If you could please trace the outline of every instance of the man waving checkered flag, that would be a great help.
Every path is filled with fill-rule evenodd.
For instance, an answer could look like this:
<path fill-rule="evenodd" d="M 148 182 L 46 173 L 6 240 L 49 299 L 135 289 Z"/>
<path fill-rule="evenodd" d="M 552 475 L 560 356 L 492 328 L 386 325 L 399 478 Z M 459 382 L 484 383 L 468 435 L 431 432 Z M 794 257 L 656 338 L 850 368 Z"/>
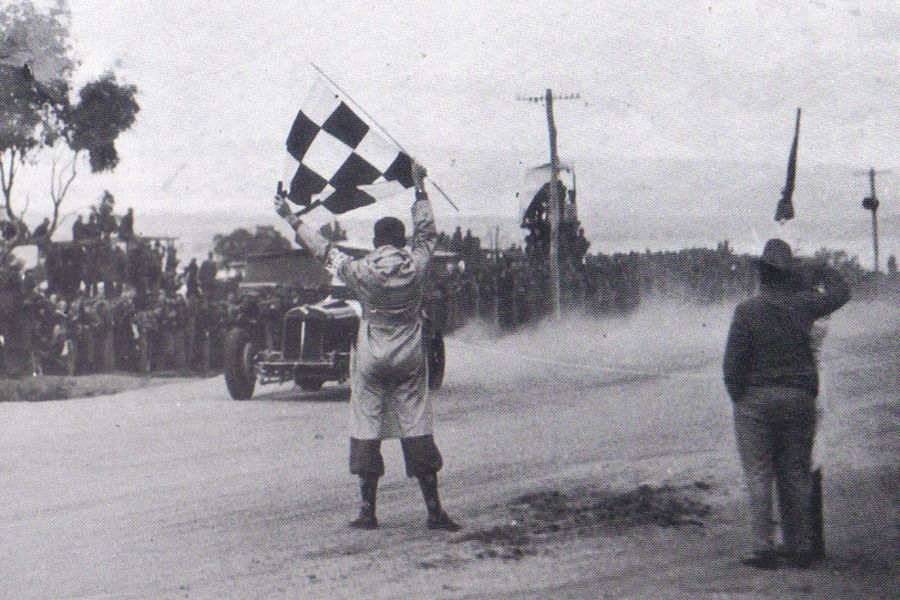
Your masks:
<path fill-rule="evenodd" d="M 374 130 L 342 97 L 336 89 L 320 77 L 316 81 L 309 95 L 294 121 L 286 142 L 287 156 L 285 170 L 280 188 L 290 201 L 303 207 L 302 214 L 322 205 L 332 213 L 339 214 L 374 203 L 378 199 L 386 198 L 413 187 L 410 157 L 395 144 Z"/>

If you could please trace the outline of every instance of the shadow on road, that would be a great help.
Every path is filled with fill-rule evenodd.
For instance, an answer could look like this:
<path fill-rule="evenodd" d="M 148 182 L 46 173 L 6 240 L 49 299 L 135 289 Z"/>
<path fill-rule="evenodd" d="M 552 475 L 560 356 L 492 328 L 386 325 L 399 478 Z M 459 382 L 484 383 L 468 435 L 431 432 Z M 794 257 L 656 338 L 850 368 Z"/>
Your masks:
<path fill-rule="evenodd" d="M 350 390 L 348 386 L 343 386 L 337 385 L 322 388 L 321 390 L 313 391 L 305 391 L 297 387 L 274 389 L 270 391 L 257 392 L 249 402 L 257 401 L 270 402 L 345 402 L 349 401 L 350 395 Z"/>

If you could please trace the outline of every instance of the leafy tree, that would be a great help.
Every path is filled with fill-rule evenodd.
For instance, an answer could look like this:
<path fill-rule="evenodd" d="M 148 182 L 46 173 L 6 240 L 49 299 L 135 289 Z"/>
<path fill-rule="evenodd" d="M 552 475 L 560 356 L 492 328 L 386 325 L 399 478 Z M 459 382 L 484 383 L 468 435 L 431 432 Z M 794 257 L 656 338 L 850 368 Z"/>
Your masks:
<path fill-rule="evenodd" d="M 52 166 L 51 197 L 53 204 L 52 232 L 58 223 L 59 209 L 72 182 L 77 175 L 77 167 L 81 156 L 87 152 L 91 171 L 95 173 L 114 169 L 120 160 L 114 144 L 118 135 L 131 127 L 135 121 L 139 106 L 135 98 L 137 91 L 135 86 L 118 84 L 114 73 L 106 73 L 97 80 L 87 84 L 79 91 L 79 102 L 72 106 L 66 102 L 58 113 L 59 134 L 72 154 L 70 162 L 58 170 L 55 159 Z M 110 233 L 116 228 L 111 210 L 108 215 L 97 214 L 102 219 L 101 230 Z"/>
<path fill-rule="evenodd" d="M 225 265 L 244 260 L 250 255 L 290 249 L 292 247 L 291 242 L 272 226 L 257 226 L 254 233 L 244 228 L 237 229 L 226 235 L 216 234 L 213 239 L 214 253 L 221 258 Z"/>
<path fill-rule="evenodd" d="M 132 85 L 120 85 L 116 80 L 116 75 L 108 71 L 98 79 L 85 85 L 79 92 L 79 103 L 63 112 L 64 131 L 67 143 L 73 152 L 77 153 L 87 151 L 92 172 L 99 172 L 113 169 L 118 165 L 119 159 L 114 143 L 119 134 L 130 128 L 135 121 L 139 107 L 135 99 L 136 87 Z"/>
<path fill-rule="evenodd" d="M 62 100 L 68 92 L 68 83 L 75 65 L 68 41 L 70 15 L 65 4 L 60 0 L 48 12 L 41 12 L 28 0 L 5 4 L 0 11 L 0 131 L 0 173 L 6 218 L 15 224 L 20 237 L 25 230 L 22 220 L 24 213 L 14 211 L 12 194 L 17 169 L 35 152 L 44 146 L 51 145 L 58 139 L 55 114 L 62 109 Z"/>
<path fill-rule="evenodd" d="M 71 24 L 71 16 L 66 0 L 55 0 L 46 11 L 39 10 L 31 0 L 5 1 L 0 9 L 0 59 L 8 64 L 20 67 L 27 64 L 35 78 L 51 89 L 54 95 L 62 96 L 68 92 L 68 82 L 76 66 L 69 40 L 69 32 Z"/>
<path fill-rule="evenodd" d="M 10 245 L 25 242 L 23 217 L 28 206 L 19 209 L 13 195 L 16 172 L 42 149 L 64 144 L 72 153 L 71 160 L 61 168 L 53 159 L 49 194 L 52 202 L 51 235 L 58 225 L 60 209 L 70 185 L 75 178 L 80 158 L 87 153 L 92 172 L 111 170 L 118 164 L 118 156 L 114 143 L 120 133 L 131 127 L 139 110 L 134 86 L 119 84 L 111 72 L 82 87 L 74 104 L 70 99 L 71 77 L 76 64 L 69 41 L 71 19 L 66 0 L 58 0 L 46 11 L 38 10 L 31 0 L 20 0 L 4 4 L 0 11 L 0 173 L 6 218 L 16 224 L 19 235 Z"/>

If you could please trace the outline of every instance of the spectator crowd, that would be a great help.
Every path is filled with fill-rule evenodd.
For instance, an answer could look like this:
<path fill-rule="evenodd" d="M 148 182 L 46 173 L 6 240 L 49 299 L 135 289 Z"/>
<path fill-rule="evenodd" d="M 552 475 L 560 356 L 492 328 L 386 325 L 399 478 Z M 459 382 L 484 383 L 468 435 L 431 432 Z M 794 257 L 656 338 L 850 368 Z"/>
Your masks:
<path fill-rule="evenodd" d="M 12 263 L 0 269 L 0 376 L 20 376 L 44 373 L 77 374 L 122 371 L 146 374 L 157 372 L 215 372 L 221 368 L 225 336 L 230 326 L 252 319 L 264 323 L 268 347 L 280 346 L 282 316 L 290 307 L 320 299 L 326 290 L 260 289 L 238 292 L 237 281 L 222 281 L 212 252 L 199 265 L 194 258 L 181 270 L 173 239 L 135 236 L 132 211 L 116 222 L 96 217 L 75 222 L 72 241 L 40 244 L 41 268 L 25 272 Z M 666 299 L 682 303 L 736 302 L 755 293 L 757 281 L 752 257 L 735 254 L 726 241 L 714 249 L 698 248 L 666 252 L 589 254 L 580 231 L 572 238 L 579 251 L 566 253 L 561 263 L 561 306 L 566 313 L 596 316 L 631 312 L 647 299 Z M 503 250 L 482 248 L 480 239 L 457 228 L 453 235 L 440 234 L 424 308 L 439 328 L 448 334 L 475 319 L 492 324 L 499 330 L 515 330 L 540 320 L 551 312 L 547 262 L 529 248 L 513 245 Z M 877 278 L 843 253 L 821 251 L 819 258 L 838 268 L 849 279 L 858 298 L 870 296 Z M 897 289 L 896 260 L 881 281 L 882 291 Z"/>
<path fill-rule="evenodd" d="M 629 313 L 643 302 L 657 300 L 697 304 L 736 303 L 757 293 L 758 280 L 754 257 L 736 253 L 727 241 L 714 248 L 693 248 L 674 251 L 652 251 L 590 255 L 583 244 L 560 265 L 561 308 L 568 314 L 595 316 Z M 489 323 L 502 330 L 514 330 L 546 317 L 551 311 L 549 286 L 550 282 L 546 261 L 538 259 L 528 249 L 514 245 L 502 250 L 485 250 L 471 232 L 463 235 L 459 229 L 451 236 L 441 234 L 434 268 L 441 270 L 426 295 L 426 309 L 445 331 L 453 331 L 474 318 Z M 857 259 L 843 252 L 822 250 L 815 253 L 815 258 L 839 270 L 852 285 L 856 299 L 900 298 L 900 278 L 893 256 L 888 260 L 888 273 L 877 274 L 862 268 Z"/>
<path fill-rule="evenodd" d="M 221 367 L 221 349 L 228 320 L 228 285 L 217 280 L 218 268 L 211 252 L 199 267 L 195 259 L 179 272 L 179 262 L 173 240 L 140 237 L 133 234 L 133 214 L 131 210 L 120 219 L 104 221 L 94 214 L 85 222 L 80 216 L 74 225 L 72 242 L 47 242 L 40 244 L 41 266 L 25 272 L 13 262 L 0 271 L 0 376 L 18 376 L 40 374 L 81 374 L 116 371 L 147 373 L 163 371 L 208 372 Z"/>

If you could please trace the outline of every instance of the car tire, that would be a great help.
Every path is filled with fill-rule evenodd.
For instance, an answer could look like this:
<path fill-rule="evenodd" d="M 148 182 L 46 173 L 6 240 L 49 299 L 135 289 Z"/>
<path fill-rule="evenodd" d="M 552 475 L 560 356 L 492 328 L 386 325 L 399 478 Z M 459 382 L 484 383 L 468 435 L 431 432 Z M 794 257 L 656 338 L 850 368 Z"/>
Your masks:
<path fill-rule="evenodd" d="M 244 328 L 233 328 L 226 336 L 224 347 L 224 369 L 226 385 L 231 397 L 236 400 L 246 400 L 251 398 L 255 389 L 256 377 L 252 363 L 255 352 L 254 346 L 249 334 Z"/>

